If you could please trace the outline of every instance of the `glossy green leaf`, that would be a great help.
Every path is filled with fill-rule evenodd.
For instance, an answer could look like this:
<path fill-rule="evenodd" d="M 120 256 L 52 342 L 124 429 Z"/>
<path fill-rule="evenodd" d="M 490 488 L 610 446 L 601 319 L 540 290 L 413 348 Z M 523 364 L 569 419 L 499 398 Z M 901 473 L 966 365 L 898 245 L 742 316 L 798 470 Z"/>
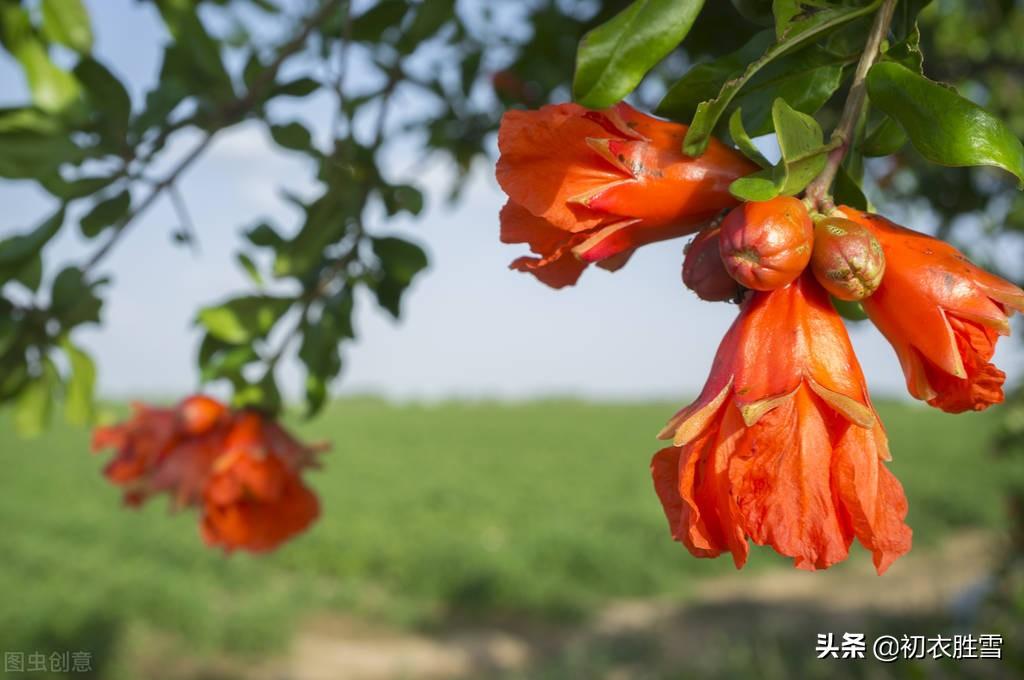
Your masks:
<path fill-rule="evenodd" d="M 775 41 L 772 31 L 765 30 L 758 33 L 740 49 L 711 61 L 698 64 L 689 69 L 683 76 L 670 87 L 655 110 L 656 114 L 687 123 L 691 121 L 698 107 L 702 102 L 714 98 L 730 78 L 738 77 L 750 62 L 760 57 Z"/>
<path fill-rule="evenodd" d="M 897 120 L 906 132 L 914 146 L 927 160 L 947 166 L 995 166 L 1014 174 L 1024 187 L 1024 145 L 1000 120 L 947 86 L 932 81 L 897 63 L 884 61 L 873 66 L 867 77 L 867 90 L 872 105 Z"/>
<path fill-rule="evenodd" d="M 782 97 L 794 108 L 805 113 L 813 114 L 824 105 L 841 85 L 844 66 L 852 62 L 853 58 L 836 55 L 813 45 L 774 61 L 750 79 L 725 110 L 729 117 L 738 108 L 742 108 L 745 127 L 752 136 L 759 136 L 772 130 L 771 107 L 775 98 Z M 764 31 L 738 51 L 716 61 L 696 66 L 669 89 L 657 108 L 658 114 L 682 121 L 691 121 L 700 103 L 714 97 L 727 81 L 741 76 L 747 64 L 763 53 L 772 40 L 772 32 Z"/>
<path fill-rule="evenodd" d="M 829 152 L 835 144 L 824 145 L 822 129 L 813 118 L 794 109 L 781 99 L 777 99 L 772 110 L 774 125 L 782 157 L 776 166 L 737 180 L 730 185 L 730 192 L 742 200 L 764 201 L 779 195 L 795 195 L 804 189 L 823 169 Z"/>
<path fill-rule="evenodd" d="M 92 48 L 93 38 L 89 15 L 82 0 L 42 0 L 42 25 L 43 33 L 47 40 L 61 44 L 83 54 L 90 52 Z"/>
<path fill-rule="evenodd" d="M 931 4 L 932 0 L 900 0 L 896 5 L 893 14 L 891 25 L 891 32 L 897 42 L 903 40 L 912 33 L 917 31 L 917 24 L 918 16 L 924 8 Z"/>
<path fill-rule="evenodd" d="M 764 26 L 770 26 L 774 23 L 773 12 L 773 4 L 772 0 L 731 0 L 732 4 L 738 13 L 744 18 L 756 24 Z"/>
<path fill-rule="evenodd" d="M 852 177 L 844 165 L 841 165 L 837 173 L 832 189 L 834 202 L 838 205 L 847 205 L 862 210 L 869 211 L 871 208 L 870 204 L 863 191 L 856 179 Z"/>
<path fill-rule="evenodd" d="M 837 312 L 844 318 L 851 321 L 857 322 L 866 320 L 868 317 L 861 304 L 855 301 L 846 301 L 830 296 L 833 305 Z"/>
<path fill-rule="evenodd" d="M 744 128 L 742 118 L 742 114 L 740 109 L 736 109 L 730 118 L 729 123 L 729 129 L 731 138 L 738 148 L 746 157 L 759 165 L 763 168 L 767 168 L 772 165 L 763 155 L 753 142 L 747 132 Z"/>
<path fill-rule="evenodd" d="M 703 102 L 698 106 L 683 144 L 683 150 L 689 156 L 699 156 L 704 152 L 719 121 L 726 112 L 733 100 L 748 82 L 763 68 L 774 60 L 794 51 L 847 23 L 874 10 L 878 4 L 878 0 L 867 5 L 827 8 L 796 19 L 789 24 L 783 39 L 772 46 L 758 59 L 750 63 L 740 75 L 727 81 L 715 97 Z"/>
<path fill-rule="evenodd" d="M 66 420 L 73 425 L 83 426 L 89 424 L 93 421 L 95 413 L 95 406 L 94 397 L 96 377 L 96 367 L 91 357 L 81 349 L 76 346 L 68 339 L 64 339 L 60 344 L 68 360 L 70 371 L 65 391 L 65 410 Z"/>
<path fill-rule="evenodd" d="M 886 116 L 869 131 L 860 147 L 861 152 L 867 157 L 879 157 L 894 154 L 904 146 L 908 139 L 906 132 L 893 118 Z"/>
<path fill-rule="evenodd" d="M 799 15 L 801 11 L 801 4 L 799 0 L 773 0 L 772 5 L 772 11 L 777 39 L 783 39 L 793 19 Z"/>
<path fill-rule="evenodd" d="M 89 238 L 94 238 L 110 227 L 115 225 L 129 212 L 131 205 L 131 198 L 128 190 L 123 190 L 113 196 L 97 203 L 93 207 L 80 221 L 80 229 L 83 235 Z"/>
<path fill-rule="evenodd" d="M 582 105 L 592 108 L 603 108 L 617 103 L 633 90 L 652 67 L 676 47 L 686 36 L 704 5 L 704 0 L 635 0 L 630 6 L 605 23 L 587 33 L 580 42 L 577 54 L 573 86 L 574 99 Z"/>
<path fill-rule="evenodd" d="M 231 344 L 242 344 L 265 336 L 288 310 L 295 300 L 288 298 L 261 295 L 234 298 L 220 305 L 203 308 L 198 315 L 198 321 L 215 338 Z"/>

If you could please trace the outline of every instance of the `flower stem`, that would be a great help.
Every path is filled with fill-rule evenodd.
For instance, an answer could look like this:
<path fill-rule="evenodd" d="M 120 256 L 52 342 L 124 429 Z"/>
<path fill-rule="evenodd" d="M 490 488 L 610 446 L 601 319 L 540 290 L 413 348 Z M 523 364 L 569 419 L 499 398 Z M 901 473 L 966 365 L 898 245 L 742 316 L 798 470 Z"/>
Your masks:
<path fill-rule="evenodd" d="M 833 207 L 829 191 L 840 166 L 851 146 L 856 125 L 862 114 L 866 96 L 865 80 L 868 72 L 877 58 L 882 41 L 888 31 L 894 12 L 896 0 L 884 0 L 876 15 L 855 73 L 839 122 L 832 135 L 832 140 L 839 143 L 828 155 L 824 169 L 808 186 L 805 191 L 805 196 L 812 208 L 825 212 Z"/>

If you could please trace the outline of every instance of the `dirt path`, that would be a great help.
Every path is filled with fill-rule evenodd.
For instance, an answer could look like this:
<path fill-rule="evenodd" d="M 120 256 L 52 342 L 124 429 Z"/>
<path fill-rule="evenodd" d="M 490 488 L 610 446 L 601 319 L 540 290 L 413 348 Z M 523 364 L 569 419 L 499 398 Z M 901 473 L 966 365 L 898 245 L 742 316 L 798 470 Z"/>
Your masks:
<path fill-rule="evenodd" d="M 801 619 L 798 623 L 820 621 L 824 631 L 828 624 L 856 626 L 858 621 L 877 615 L 912 616 L 947 610 L 970 598 L 984 581 L 996 554 L 993 540 L 986 534 L 970 533 L 957 536 L 939 548 L 914 552 L 897 562 L 883 578 L 877 577 L 865 557 L 844 569 L 814 573 L 787 570 L 729 576 L 704 581 L 695 596 L 683 603 L 652 600 L 621 601 L 611 604 L 590 622 L 576 629 L 526 633 L 498 628 L 459 630 L 432 637 L 370 628 L 341 618 L 312 621 L 297 636 L 289 655 L 274 664 L 273 677 L 291 680 L 379 680 L 437 678 L 488 677 L 500 672 L 521 670 L 546 657 L 611 646 L 611 642 L 640 641 L 681 658 L 700 651 L 732 629 L 787 626 L 787 617 Z"/>

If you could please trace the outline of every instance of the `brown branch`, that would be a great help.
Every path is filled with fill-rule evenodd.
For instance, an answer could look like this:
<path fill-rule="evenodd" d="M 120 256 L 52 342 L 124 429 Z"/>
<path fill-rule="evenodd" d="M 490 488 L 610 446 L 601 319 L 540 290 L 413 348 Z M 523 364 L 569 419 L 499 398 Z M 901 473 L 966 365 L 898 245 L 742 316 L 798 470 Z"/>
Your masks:
<path fill-rule="evenodd" d="M 855 73 L 839 122 L 832 135 L 832 140 L 838 144 L 828 155 L 824 169 L 806 188 L 805 196 L 813 209 L 824 211 L 833 208 L 829 192 L 839 168 L 851 146 L 856 125 L 862 114 L 866 96 L 865 80 L 879 53 L 882 41 L 888 32 L 897 0 L 885 0 L 877 13 Z"/>
<path fill-rule="evenodd" d="M 207 133 L 177 165 L 161 180 L 155 183 L 149 194 L 134 208 L 129 211 L 115 226 L 110 238 L 95 252 L 83 266 L 83 271 L 87 273 L 96 267 L 110 252 L 134 221 L 152 206 L 165 190 L 173 186 L 179 178 L 207 149 L 218 132 L 240 120 L 262 101 L 269 86 L 275 82 L 278 72 L 285 61 L 303 48 L 308 38 L 316 28 L 325 22 L 338 7 L 335 0 L 326 0 L 317 11 L 308 17 L 297 34 L 278 49 L 277 55 L 268 67 L 258 75 L 252 86 L 245 95 L 222 108 L 216 121 Z"/>

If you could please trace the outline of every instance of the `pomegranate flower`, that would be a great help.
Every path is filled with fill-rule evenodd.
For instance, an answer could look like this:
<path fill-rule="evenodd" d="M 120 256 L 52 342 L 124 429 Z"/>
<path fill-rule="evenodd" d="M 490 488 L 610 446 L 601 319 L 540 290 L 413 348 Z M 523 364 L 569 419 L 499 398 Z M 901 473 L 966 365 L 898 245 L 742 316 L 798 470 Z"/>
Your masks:
<path fill-rule="evenodd" d="M 901 486 L 883 463 L 890 458 L 885 432 L 870 401 L 862 373 L 841 320 L 822 289 L 808 273 L 787 286 L 768 292 L 752 292 L 742 305 L 740 314 L 722 341 L 709 378 L 698 400 L 675 415 L 660 435 L 674 444 L 656 453 L 651 463 L 654 483 L 674 536 L 697 557 L 714 557 L 729 551 L 738 569 L 748 557 L 748 539 L 793 558 L 796 568 L 824 569 L 846 558 L 854 536 L 870 551 L 879 574 L 911 547 L 911 531 L 903 522 L 908 507 Z"/>
<path fill-rule="evenodd" d="M 123 489 L 126 505 L 139 506 L 154 494 L 168 493 L 173 510 L 196 505 L 203 507 L 202 534 L 209 544 L 222 546 L 229 551 L 236 548 L 261 551 L 274 548 L 284 540 L 308 527 L 319 512 L 316 497 L 303 485 L 299 474 L 304 468 L 314 466 L 318 449 L 301 445 L 273 421 L 253 411 L 233 411 L 211 398 L 193 395 L 174 408 L 155 408 L 138 403 L 130 420 L 94 431 L 93 450 L 115 448 L 115 454 L 104 470 L 105 477 Z"/>
<path fill-rule="evenodd" d="M 877 290 L 862 301 L 865 312 L 893 346 L 899 358 L 911 395 L 947 412 L 956 413 L 971 410 L 982 410 L 1003 400 L 1004 373 L 991 363 L 998 337 L 1010 333 L 1008 317 L 1015 311 L 1024 311 L 1024 291 L 1008 282 L 973 265 L 963 254 L 945 242 L 895 224 L 883 217 L 843 206 L 839 209 L 851 220 L 867 228 L 880 243 L 885 254 L 886 272 Z"/>
<path fill-rule="evenodd" d="M 301 446 L 275 424 L 266 422 L 262 416 L 252 411 L 240 415 L 226 441 L 224 454 L 217 460 L 204 493 L 204 506 L 201 528 L 207 544 L 223 547 L 227 553 L 237 548 L 257 552 L 271 550 L 292 536 L 305 530 L 319 516 L 319 504 L 315 495 L 303 484 L 298 472 L 303 466 L 312 464 L 312 450 Z"/>
<path fill-rule="evenodd" d="M 529 272 L 555 289 L 574 284 L 590 262 L 611 270 L 621 267 L 638 246 L 691 233 L 721 210 L 737 204 L 727 189 L 732 181 L 759 169 L 743 156 L 714 139 L 704 155 L 692 159 L 680 151 L 688 126 L 652 118 L 624 103 L 596 112 L 572 103 L 547 105 L 536 111 L 511 110 L 504 115 L 499 132 L 498 180 L 509 199 L 501 213 L 501 239 L 507 243 L 527 243 L 539 257 L 520 257 L 511 264 L 511 268 Z"/>

